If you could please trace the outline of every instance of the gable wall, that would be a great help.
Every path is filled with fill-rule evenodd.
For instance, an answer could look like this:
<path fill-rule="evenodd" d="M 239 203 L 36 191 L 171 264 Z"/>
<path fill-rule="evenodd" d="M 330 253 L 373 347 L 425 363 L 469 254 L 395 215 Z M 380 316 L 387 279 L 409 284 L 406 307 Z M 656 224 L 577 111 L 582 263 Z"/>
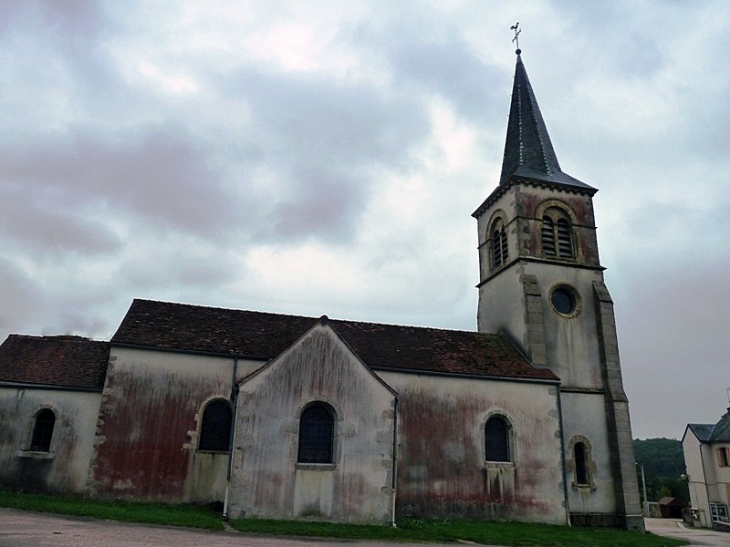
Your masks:
<path fill-rule="evenodd" d="M 196 453 L 200 414 L 205 403 L 213 398 L 230 399 L 234 359 L 113 347 L 106 381 L 96 442 L 98 446 L 91 467 L 89 493 L 103 497 L 149 500 L 208 502 L 223 500 L 228 453 Z M 239 379 L 262 365 L 256 361 L 239 361 L 237 375 Z"/>
<path fill-rule="evenodd" d="M 398 459 L 397 510 L 399 515 L 444 518 L 493 518 L 565 524 L 566 513 L 562 503 L 564 499 L 557 393 L 557 386 L 541 384 L 382 372 L 380 376 L 399 392 L 398 421 Z M 486 462 L 484 427 L 488 417 L 495 413 L 503 415 L 511 425 L 512 463 L 498 464 Z"/>
<path fill-rule="evenodd" d="M 86 484 L 89 463 L 92 452 L 94 433 L 101 397 L 100 393 L 27 388 L 0 387 L 0 487 L 38 492 L 59 493 L 82 493 Z M 36 413 L 43 408 L 50 408 L 56 416 L 49 453 L 33 452 L 29 450 Z"/>
<path fill-rule="evenodd" d="M 241 384 L 235 437 L 230 513 L 231 517 L 304 518 L 350 522 L 389 523 L 392 514 L 393 420 L 394 394 L 371 373 L 328 326 L 318 325 L 293 346 L 255 376 Z M 299 417 L 305 406 L 314 401 L 322 401 L 334 407 L 336 418 L 333 464 L 297 464 Z"/>

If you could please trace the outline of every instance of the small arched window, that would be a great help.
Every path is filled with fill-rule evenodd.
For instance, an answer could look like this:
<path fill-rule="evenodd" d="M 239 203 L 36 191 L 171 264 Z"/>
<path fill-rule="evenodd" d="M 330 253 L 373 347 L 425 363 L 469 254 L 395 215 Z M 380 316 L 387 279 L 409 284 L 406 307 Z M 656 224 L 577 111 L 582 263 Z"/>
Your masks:
<path fill-rule="evenodd" d="M 493 268 L 497 268 L 506 263 L 509 257 L 508 249 L 507 234 L 502 219 L 498 219 L 493 225 L 490 235 L 490 246 Z"/>
<path fill-rule="evenodd" d="M 572 468 L 573 474 L 572 487 L 576 488 L 593 486 L 593 475 L 596 468 L 596 464 L 592 457 L 592 445 L 589 439 L 582 435 L 577 435 L 569 440 L 568 447 L 569 453 L 572 459 L 568 463 L 569 468 Z"/>
<path fill-rule="evenodd" d="M 574 452 L 573 456 L 575 468 L 575 483 L 579 485 L 584 485 L 588 484 L 588 480 L 586 460 L 586 445 L 582 442 L 576 442 L 573 451 Z"/>
<path fill-rule="evenodd" d="M 227 400 L 217 399 L 208 403 L 203 411 L 200 432 L 198 449 L 202 451 L 213 451 L 226 452 L 230 450 L 230 439 L 232 423 L 232 409 L 230 404 Z"/>
<path fill-rule="evenodd" d="M 541 234 L 542 252 L 543 256 L 565 258 L 574 258 L 573 245 L 572 228 L 570 219 L 564 211 L 557 207 L 550 207 L 545 212 L 542 218 L 542 229 Z"/>
<path fill-rule="evenodd" d="M 485 457 L 486 461 L 497 462 L 507 462 L 511 461 L 510 454 L 509 427 L 505 419 L 500 416 L 493 416 L 486 422 L 485 429 Z"/>
<path fill-rule="evenodd" d="M 32 451 L 45 452 L 49 452 L 55 423 L 55 415 L 53 411 L 49 409 L 41 409 L 36 415 L 32 435 L 30 449 Z"/>
<path fill-rule="evenodd" d="M 302 412 L 299 426 L 298 463 L 334 463 L 334 427 L 335 423 L 334 410 L 327 404 L 318 402 L 310 405 Z"/>

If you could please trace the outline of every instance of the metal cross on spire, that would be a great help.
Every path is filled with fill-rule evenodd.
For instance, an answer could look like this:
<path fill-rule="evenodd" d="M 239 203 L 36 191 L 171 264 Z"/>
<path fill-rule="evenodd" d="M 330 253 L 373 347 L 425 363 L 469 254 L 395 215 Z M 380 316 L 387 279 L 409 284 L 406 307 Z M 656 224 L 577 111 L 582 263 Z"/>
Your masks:
<path fill-rule="evenodd" d="M 518 55 L 522 52 L 521 51 L 519 47 L 519 34 L 521 33 L 522 29 L 519 28 L 519 22 L 516 23 L 509 28 L 514 31 L 514 36 L 512 40 L 512 42 L 516 44 L 516 52 Z"/>

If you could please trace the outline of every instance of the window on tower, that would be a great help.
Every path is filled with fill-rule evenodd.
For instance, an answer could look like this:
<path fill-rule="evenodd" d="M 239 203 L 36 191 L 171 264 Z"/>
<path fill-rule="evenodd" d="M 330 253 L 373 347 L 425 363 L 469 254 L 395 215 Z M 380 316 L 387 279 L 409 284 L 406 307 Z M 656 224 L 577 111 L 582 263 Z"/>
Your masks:
<path fill-rule="evenodd" d="M 504 221 L 500 218 L 493 223 L 490 233 L 490 248 L 492 259 L 492 267 L 496 269 L 506 263 L 509 257 L 509 252 L 508 248 L 507 235 L 504 224 Z"/>
<path fill-rule="evenodd" d="M 566 462 L 569 468 L 572 468 L 573 476 L 571 483 L 573 488 L 591 487 L 594 485 L 593 480 L 593 475 L 596 465 L 592 458 L 592 446 L 589 440 L 583 435 L 575 435 L 569 442 L 570 459 Z"/>
<path fill-rule="evenodd" d="M 572 227 L 570 219 L 564 211 L 557 207 L 550 207 L 544 213 L 542 219 L 542 227 L 541 236 L 542 252 L 543 256 L 550 257 L 566 258 L 569 259 L 574 257 L 573 246 Z"/>

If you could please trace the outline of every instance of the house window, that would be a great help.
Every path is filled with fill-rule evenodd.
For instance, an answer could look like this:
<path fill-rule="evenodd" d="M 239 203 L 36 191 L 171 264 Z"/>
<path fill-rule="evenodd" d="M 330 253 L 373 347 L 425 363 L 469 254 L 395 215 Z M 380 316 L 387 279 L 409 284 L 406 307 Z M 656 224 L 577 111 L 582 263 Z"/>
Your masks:
<path fill-rule="evenodd" d="M 218 399 L 212 401 L 206 405 L 202 415 L 198 449 L 202 451 L 213 451 L 226 452 L 230 450 L 230 438 L 232 423 L 232 411 L 230 403 L 226 400 Z"/>
<path fill-rule="evenodd" d="M 570 220 L 564 211 L 556 207 L 550 207 L 546 211 L 542 218 L 542 230 L 541 234 L 542 252 L 543 256 L 565 258 L 574 258 L 573 247 L 572 228 Z"/>
<path fill-rule="evenodd" d="M 325 403 L 317 402 L 308 406 L 301 414 L 299 428 L 298 463 L 334 463 L 333 456 L 335 423 L 334 410 Z"/>
<path fill-rule="evenodd" d="M 710 509 L 713 521 L 728 521 L 728 510 L 727 505 L 722 503 L 710 502 Z"/>
<path fill-rule="evenodd" d="M 493 268 L 497 268 L 506 263 L 509 257 L 508 250 L 507 235 L 502 218 L 496 220 L 491 231 L 490 246 Z"/>
<path fill-rule="evenodd" d="M 49 452 L 53 431 L 55 424 L 55 415 L 51 409 L 42 409 L 36 414 L 31 441 L 30 450 L 40 452 Z"/>
<path fill-rule="evenodd" d="M 497 462 L 510 462 L 509 427 L 505 419 L 499 416 L 494 416 L 487 421 L 485 427 L 485 457 L 486 461 Z"/>
<path fill-rule="evenodd" d="M 575 468 L 575 483 L 581 485 L 585 485 L 589 484 L 587 472 L 586 457 L 586 445 L 582 442 L 578 442 L 574 444 L 573 452 L 573 456 Z"/>
<path fill-rule="evenodd" d="M 729 465 L 728 452 L 728 448 L 724 447 L 719 447 L 721 448 L 717 448 L 717 455 L 718 465 L 721 467 L 728 467 Z"/>

